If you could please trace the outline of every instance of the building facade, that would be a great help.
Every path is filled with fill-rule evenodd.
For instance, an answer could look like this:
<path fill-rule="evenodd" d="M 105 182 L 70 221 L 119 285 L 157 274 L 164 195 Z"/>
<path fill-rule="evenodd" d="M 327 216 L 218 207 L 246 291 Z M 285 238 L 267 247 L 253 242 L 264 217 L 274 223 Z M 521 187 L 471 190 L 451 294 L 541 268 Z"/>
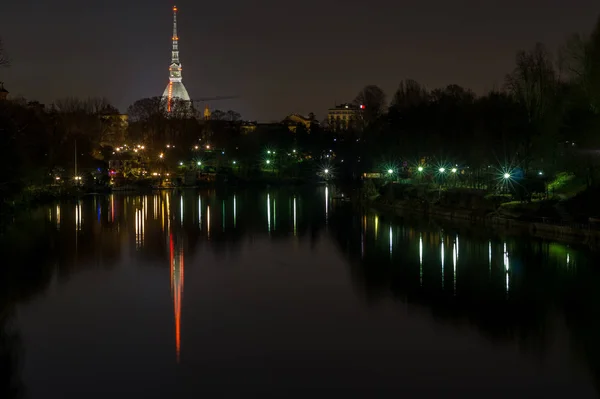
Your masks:
<path fill-rule="evenodd" d="M 329 109 L 328 112 L 327 119 L 330 129 L 334 131 L 342 131 L 352 129 L 357 126 L 357 122 L 360 117 L 363 107 L 362 105 L 358 106 L 348 103 L 341 104 Z"/>

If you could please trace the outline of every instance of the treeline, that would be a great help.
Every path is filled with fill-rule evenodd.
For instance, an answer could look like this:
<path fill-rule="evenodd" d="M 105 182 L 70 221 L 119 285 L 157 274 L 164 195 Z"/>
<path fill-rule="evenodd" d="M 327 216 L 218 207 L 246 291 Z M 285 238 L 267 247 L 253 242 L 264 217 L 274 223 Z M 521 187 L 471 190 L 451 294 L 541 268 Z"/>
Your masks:
<path fill-rule="evenodd" d="M 389 102 L 381 89 L 375 85 L 366 86 L 357 96 L 354 102 L 366 106 L 357 127 L 352 133 L 372 159 L 378 157 L 390 160 L 404 159 L 415 160 L 426 157 L 476 168 L 500 164 L 521 167 L 526 173 L 541 170 L 551 173 L 564 170 L 574 172 L 587 179 L 589 184 L 597 181 L 600 151 L 600 19 L 591 35 L 574 35 L 553 56 L 543 44 L 538 43 L 530 49 L 517 52 L 514 70 L 507 74 L 503 87 L 478 98 L 471 90 L 455 85 L 429 90 L 414 80 L 403 80 Z"/>
<path fill-rule="evenodd" d="M 50 183 L 57 170 L 73 172 L 76 145 L 79 168 L 105 167 L 116 146 L 142 144 L 147 148 L 146 156 L 153 160 L 169 144 L 176 145 L 167 167 L 193 159 L 193 147 L 209 145 L 222 151 L 240 167 L 260 163 L 266 148 L 277 148 L 280 155 L 296 149 L 317 162 L 336 162 L 349 176 L 376 169 L 383 164 L 413 164 L 421 160 L 452 163 L 475 169 L 501 165 L 522 168 L 525 174 L 543 170 L 548 176 L 562 170 L 575 173 L 592 185 L 598 180 L 600 139 L 600 20 L 590 35 L 572 36 L 554 57 L 541 43 L 517 53 L 514 69 L 508 73 L 503 87 L 482 96 L 476 96 L 471 90 L 456 85 L 430 90 L 412 80 L 403 80 L 390 100 L 378 86 L 369 85 L 359 92 L 354 102 L 365 106 L 353 130 L 339 132 L 313 121 L 309 126 L 282 124 L 247 124 L 236 111 L 213 111 L 208 119 L 203 110 L 178 101 L 168 104 L 160 97 L 137 100 L 127 109 L 128 121 L 124 120 L 107 100 L 99 98 L 58 100 L 49 107 L 19 99 L 0 102 L 0 195 L 17 192 L 25 186 Z"/>

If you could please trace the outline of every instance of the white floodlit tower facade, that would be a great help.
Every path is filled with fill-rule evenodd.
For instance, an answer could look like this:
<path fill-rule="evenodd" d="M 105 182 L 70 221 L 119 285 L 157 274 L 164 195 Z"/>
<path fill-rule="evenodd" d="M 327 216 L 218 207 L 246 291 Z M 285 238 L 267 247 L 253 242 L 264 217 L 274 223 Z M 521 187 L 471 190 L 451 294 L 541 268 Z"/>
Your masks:
<path fill-rule="evenodd" d="M 171 106 L 172 100 L 182 100 L 187 102 L 191 101 L 189 95 L 182 81 L 182 67 L 179 56 L 178 40 L 179 40 L 177 32 L 177 14 L 178 10 L 175 5 L 173 8 L 173 25 L 172 48 L 171 64 L 169 68 L 169 82 L 163 94 L 163 98 L 168 99 L 168 111 L 171 111 Z"/>

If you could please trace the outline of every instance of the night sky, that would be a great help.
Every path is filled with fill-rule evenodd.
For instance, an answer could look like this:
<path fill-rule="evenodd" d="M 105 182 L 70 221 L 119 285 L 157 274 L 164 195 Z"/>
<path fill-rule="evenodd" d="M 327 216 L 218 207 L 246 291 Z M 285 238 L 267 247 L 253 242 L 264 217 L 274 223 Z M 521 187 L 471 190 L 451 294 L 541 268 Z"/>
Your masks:
<path fill-rule="evenodd" d="M 265 0 L 227 0 L 220 2 L 178 0 L 180 48 L 184 82 L 192 98 L 239 95 L 239 99 L 211 103 L 212 108 L 235 109 L 245 118 L 266 121 L 280 119 L 293 112 L 305 114 L 313 112 L 322 120 L 328 108 L 338 102 L 351 101 L 364 84 L 377 84 L 391 96 L 401 79 L 412 78 L 431 88 L 453 83 L 469 87 L 479 94 L 502 84 L 504 75 L 513 68 L 515 51 L 541 41 L 554 51 L 571 32 L 590 32 L 600 11 L 600 0 L 429 0 L 409 1 L 307 0 L 300 2 Z M 12 68 L 0 70 L 0 78 L 11 93 L 47 103 L 64 96 L 105 96 L 123 111 L 136 99 L 161 95 L 168 81 L 168 67 L 170 62 L 171 8 L 174 2 L 167 0 L 78 0 L 2 0 L 0 7 L 0 34 L 12 62 Z"/>

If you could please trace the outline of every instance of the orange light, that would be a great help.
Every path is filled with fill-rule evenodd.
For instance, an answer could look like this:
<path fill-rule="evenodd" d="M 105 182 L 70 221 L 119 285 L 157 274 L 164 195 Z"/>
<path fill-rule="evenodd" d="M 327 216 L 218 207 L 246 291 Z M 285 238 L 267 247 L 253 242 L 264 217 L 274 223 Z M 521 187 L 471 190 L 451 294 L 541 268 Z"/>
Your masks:
<path fill-rule="evenodd" d="M 172 94 L 172 89 L 173 81 L 169 82 L 168 100 L 168 105 L 167 103 L 168 111 L 169 112 L 171 112 L 171 108 Z"/>
<path fill-rule="evenodd" d="M 178 10 L 177 7 L 178 6 L 173 6 L 173 11 L 177 12 L 176 11 Z"/>

